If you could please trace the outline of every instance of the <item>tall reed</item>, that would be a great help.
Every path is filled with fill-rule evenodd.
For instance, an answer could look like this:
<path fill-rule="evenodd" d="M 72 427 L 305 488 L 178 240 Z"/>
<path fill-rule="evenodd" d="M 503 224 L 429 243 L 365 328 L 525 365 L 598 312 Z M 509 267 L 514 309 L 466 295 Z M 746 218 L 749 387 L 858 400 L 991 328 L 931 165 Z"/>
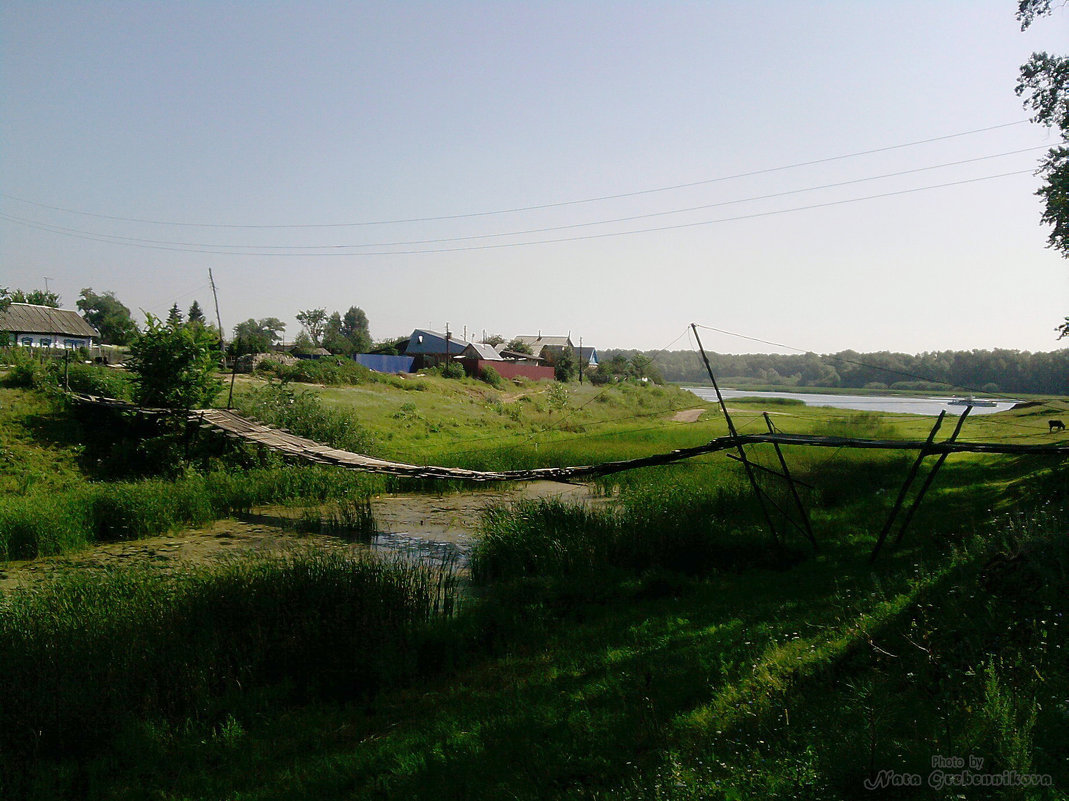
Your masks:
<path fill-rule="evenodd" d="M 281 698 L 364 697 L 383 687 L 407 681 L 420 670 L 421 644 L 435 622 L 454 608 L 455 582 L 445 568 L 332 553 L 308 552 L 281 558 L 257 558 L 170 576 L 142 568 L 90 572 L 73 570 L 0 598 L 0 661 L 5 679 L 0 687 L 0 768 L 10 768 L 41 756 L 89 753 L 108 741 L 129 717 L 154 720 L 212 720 L 230 712 L 257 693 L 270 690 Z"/>
<path fill-rule="evenodd" d="M 251 510 L 253 506 L 294 500 L 324 500 L 332 498 L 350 498 L 360 505 L 371 493 L 385 486 L 381 478 L 328 468 L 300 466 L 228 472 L 192 473 L 176 481 L 149 479 L 143 481 L 83 484 L 68 491 L 0 498 L 0 559 L 30 558 L 57 553 L 95 541 L 126 540 L 170 531 Z"/>

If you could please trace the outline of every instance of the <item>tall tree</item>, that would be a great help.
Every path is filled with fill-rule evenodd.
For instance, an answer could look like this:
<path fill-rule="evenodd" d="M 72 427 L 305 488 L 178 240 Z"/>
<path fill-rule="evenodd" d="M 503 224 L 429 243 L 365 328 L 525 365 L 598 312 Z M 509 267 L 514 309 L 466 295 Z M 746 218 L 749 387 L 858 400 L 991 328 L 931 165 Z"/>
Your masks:
<path fill-rule="evenodd" d="M 177 326 L 182 324 L 184 319 L 183 315 L 176 301 L 171 308 L 168 315 L 167 324 L 173 326 Z"/>
<path fill-rule="evenodd" d="M 297 321 L 303 326 L 314 346 L 319 347 L 321 343 L 322 336 L 327 322 L 327 315 L 325 309 L 320 308 L 299 311 L 296 316 Z"/>
<path fill-rule="evenodd" d="M 369 329 L 369 321 L 364 311 L 360 307 L 351 306 L 342 318 L 341 334 L 351 343 L 353 352 L 364 353 L 368 351 L 372 345 Z"/>
<path fill-rule="evenodd" d="M 343 332 L 343 321 L 339 312 L 335 311 L 329 317 L 325 323 L 322 338 L 323 347 L 335 354 L 350 354 L 353 350 L 353 344 Z"/>
<path fill-rule="evenodd" d="M 194 300 L 188 312 L 187 318 L 189 323 L 204 325 L 206 322 L 206 317 L 201 308 L 198 301 Z"/>
<path fill-rule="evenodd" d="M 119 301 L 113 292 L 109 291 L 97 295 L 91 288 L 84 288 L 80 294 L 80 298 L 76 304 L 84 319 L 100 332 L 102 341 L 107 344 L 124 345 L 130 344 L 137 337 L 138 329 L 132 318 L 129 308 Z"/>
<path fill-rule="evenodd" d="M 1069 258 L 1069 145 L 1069 57 L 1034 52 L 1028 62 L 1021 66 L 1016 93 L 1024 98 L 1025 107 L 1033 112 L 1032 121 L 1051 129 L 1056 129 L 1061 138 L 1061 143 L 1049 149 L 1038 171 L 1045 183 L 1035 192 L 1045 201 L 1042 222 L 1052 227 L 1047 244 Z M 1051 0 L 1019 0 L 1017 16 L 1023 32 L 1039 17 L 1051 13 Z M 1054 330 L 1059 331 L 1059 338 L 1069 336 L 1069 317 Z"/>

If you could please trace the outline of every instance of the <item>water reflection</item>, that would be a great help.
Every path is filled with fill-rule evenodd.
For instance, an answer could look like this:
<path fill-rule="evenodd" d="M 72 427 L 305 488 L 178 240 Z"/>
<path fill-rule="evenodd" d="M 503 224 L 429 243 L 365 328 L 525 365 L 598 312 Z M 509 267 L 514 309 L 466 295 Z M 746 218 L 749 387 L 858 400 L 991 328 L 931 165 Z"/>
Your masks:
<path fill-rule="evenodd" d="M 941 411 L 946 411 L 948 415 L 959 415 L 968 407 L 964 405 L 953 405 L 950 401 L 959 399 L 948 397 L 893 396 L 824 394 L 818 393 L 756 391 L 741 389 L 721 389 L 725 400 L 745 398 L 779 399 L 788 398 L 800 400 L 809 406 L 820 406 L 852 410 L 937 416 Z M 972 406 L 971 416 L 989 414 L 1011 409 L 1017 401 L 1006 399 L 997 399 L 994 406 Z M 717 402 L 716 394 L 712 387 L 684 387 L 705 401 Z"/>

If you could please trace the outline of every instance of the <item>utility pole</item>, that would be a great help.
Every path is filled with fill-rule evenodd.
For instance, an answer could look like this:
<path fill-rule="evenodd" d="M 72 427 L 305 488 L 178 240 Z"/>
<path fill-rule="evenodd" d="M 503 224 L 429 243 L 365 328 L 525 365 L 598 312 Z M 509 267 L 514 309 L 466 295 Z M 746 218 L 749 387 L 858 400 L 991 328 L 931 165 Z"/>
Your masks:
<path fill-rule="evenodd" d="M 580 335 L 579 352 L 578 350 L 579 378 L 579 383 L 582 384 L 583 382 L 583 351 L 582 344 L 583 340 Z"/>
<path fill-rule="evenodd" d="M 49 345 L 50 351 L 54 344 L 56 333 L 53 313 L 51 305 L 48 305 L 49 310 L 48 314 L 50 331 Z M 50 293 L 49 284 L 51 277 L 44 276 L 46 292 L 46 296 L 45 300 L 48 300 L 47 295 Z"/>
<path fill-rule="evenodd" d="M 214 300 L 220 341 L 220 346 L 224 369 L 226 365 L 225 344 L 216 288 L 211 268 L 209 268 L 209 278 Z"/>

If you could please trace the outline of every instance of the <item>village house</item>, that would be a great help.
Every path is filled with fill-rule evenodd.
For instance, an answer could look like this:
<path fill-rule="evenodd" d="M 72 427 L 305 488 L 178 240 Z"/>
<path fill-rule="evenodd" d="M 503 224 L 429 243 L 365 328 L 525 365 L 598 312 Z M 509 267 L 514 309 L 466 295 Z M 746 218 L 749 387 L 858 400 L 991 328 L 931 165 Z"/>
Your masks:
<path fill-rule="evenodd" d="M 433 366 L 462 353 L 469 343 L 463 339 L 454 335 L 450 331 L 445 334 L 425 329 L 415 329 L 410 336 L 409 340 L 404 349 L 404 355 L 414 357 L 414 369 Z"/>
<path fill-rule="evenodd" d="M 558 355 L 566 348 L 574 350 L 574 346 L 569 336 L 543 336 L 540 331 L 537 336 L 522 335 L 514 338 L 528 347 L 532 354 L 552 363 Z"/>
<path fill-rule="evenodd" d="M 540 331 L 537 336 L 517 336 L 516 339 L 529 347 L 534 355 L 552 364 L 565 348 L 570 348 L 579 363 L 583 365 L 584 369 L 598 366 L 598 360 L 596 348 L 589 346 L 578 347 L 573 344 L 569 336 L 543 336 Z"/>
<path fill-rule="evenodd" d="M 467 374 L 472 377 L 480 377 L 485 368 L 490 367 L 505 379 L 524 378 L 535 380 L 550 380 L 554 378 L 553 368 L 545 365 L 542 359 L 524 354 L 505 351 L 500 353 L 494 346 L 484 343 L 469 343 L 460 355 L 454 358 L 463 365 Z"/>
<path fill-rule="evenodd" d="M 28 347 L 45 347 L 70 349 L 94 347 L 99 344 L 100 333 L 83 319 L 77 311 L 22 303 L 10 303 L 6 310 L 0 312 L 0 343 Z"/>

